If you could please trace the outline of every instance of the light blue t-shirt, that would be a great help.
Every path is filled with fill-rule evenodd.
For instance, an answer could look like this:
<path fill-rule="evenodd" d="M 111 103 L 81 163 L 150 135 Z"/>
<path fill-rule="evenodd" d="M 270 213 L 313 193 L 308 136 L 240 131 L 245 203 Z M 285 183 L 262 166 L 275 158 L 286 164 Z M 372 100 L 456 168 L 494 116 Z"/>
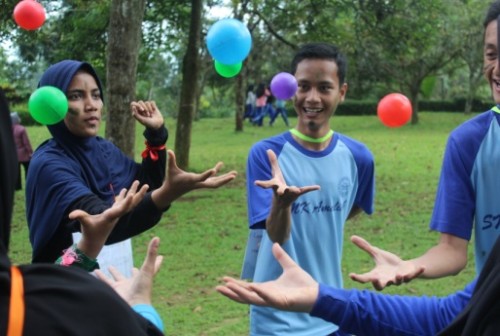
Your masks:
<path fill-rule="evenodd" d="M 500 232 L 500 203 L 499 199 L 500 183 L 500 110 L 496 107 L 491 110 L 481 114 L 465 122 L 454 130 L 450 135 L 447 144 L 430 228 L 437 231 L 454 235 L 470 241 L 474 226 L 476 272 L 479 274 Z"/>
<path fill-rule="evenodd" d="M 341 259 L 342 253 L 344 224 L 353 206 L 358 206 L 370 215 L 373 211 L 374 183 L 374 161 L 372 155 L 365 145 L 343 135 L 335 133 L 330 144 L 325 150 L 317 152 L 305 149 L 296 142 L 288 131 L 277 136 L 259 142 L 252 147 L 247 161 L 247 177 L 249 224 L 251 229 L 261 229 L 265 228 L 265 221 L 270 211 L 273 194 L 272 189 L 265 189 L 255 186 L 255 180 L 269 180 L 271 176 L 271 169 L 266 150 L 271 149 L 276 153 L 281 170 L 288 185 L 297 186 L 320 185 L 321 189 L 304 194 L 292 205 L 291 237 L 283 245 L 284 250 L 305 270 L 318 281 L 338 288 L 342 287 Z M 336 326 L 308 314 L 284 312 L 269 308 L 251 306 L 250 315 L 250 335 L 326 335 L 335 331 Z M 265 230 L 263 230 L 253 281 L 260 282 L 276 279 L 282 273 L 282 269 L 273 256 L 271 250 L 272 244 Z"/>

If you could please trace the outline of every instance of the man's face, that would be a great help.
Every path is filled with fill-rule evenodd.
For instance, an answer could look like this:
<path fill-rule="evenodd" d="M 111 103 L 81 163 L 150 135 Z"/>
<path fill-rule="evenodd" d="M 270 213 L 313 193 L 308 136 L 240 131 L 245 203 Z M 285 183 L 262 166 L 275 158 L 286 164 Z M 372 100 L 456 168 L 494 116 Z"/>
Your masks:
<path fill-rule="evenodd" d="M 338 68 L 336 62 L 331 60 L 315 59 L 305 59 L 298 64 L 295 74 L 295 77 L 298 83 L 298 89 L 294 98 L 294 106 L 298 116 L 298 130 L 307 135 L 321 136 L 330 130 L 329 119 L 334 114 L 338 104 L 344 100 L 347 89 L 347 83 L 339 85 Z"/>
<path fill-rule="evenodd" d="M 73 78 L 68 88 L 66 95 L 68 99 L 69 107 L 68 112 L 64 120 L 67 127 L 73 134 L 82 137 L 96 136 L 99 129 L 101 118 L 103 103 L 99 88 L 93 76 L 86 72 L 79 71 Z"/>
<path fill-rule="evenodd" d="M 493 19 L 487 26 L 485 32 L 484 40 L 483 59 L 483 68 L 484 74 L 490 85 L 491 90 L 493 98 L 496 104 L 500 104 L 500 68 L 498 62 L 498 49 L 497 26 L 497 21 Z"/>

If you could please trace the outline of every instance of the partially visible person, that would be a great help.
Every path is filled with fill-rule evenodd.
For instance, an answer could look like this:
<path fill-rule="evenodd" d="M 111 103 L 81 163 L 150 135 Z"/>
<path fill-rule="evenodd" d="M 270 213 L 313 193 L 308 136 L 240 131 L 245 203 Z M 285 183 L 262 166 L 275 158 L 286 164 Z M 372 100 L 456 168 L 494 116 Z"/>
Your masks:
<path fill-rule="evenodd" d="M 474 250 L 476 273 L 480 273 L 495 241 L 500 235 L 500 202 L 498 202 L 498 192 L 500 188 L 500 151 L 498 147 L 500 140 L 500 66 L 498 34 L 500 9 L 500 1 L 495 1 L 488 7 L 483 24 L 484 30 L 483 69 L 496 105 L 489 110 L 465 122 L 452 131 L 447 142 L 432 216 L 429 229 L 439 232 L 439 242 L 417 258 L 405 260 L 394 254 L 371 245 L 366 240 L 356 236 L 352 238 L 354 243 L 371 255 L 375 263 L 374 269 L 362 274 L 351 273 L 350 277 L 354 280 L 363 283 L 371 282 L 376 289 L 381 290 L 389 285 L 406 283 L 417 277 L 426 278 L 438 278 L 459 273 L 467 264 L 469 242 L 474 231 Z"/>
<path fill-rule="evenodd" d="M 285 100 L 280 99 L 276 99 L 275 104 L 275 113 L 271 116 L 270 125 L 272 126 L 279 114 L 282 118 L 286 126 L 289 127 L 288 114 L 285 106 L 286 102 Z"/>
<path fill-rule="evenodd" d="M 73 233 L 80 230 L 78 223 L 69 219 L 68 215 L 74 210 L 80 209 L 90 214 L 99 214 L 111 206 L 118 191 L 129 187 L 135 180 L 150 186 L 150 191 L 137 207 L 120 218 L 105 244 L 119 242 L 141 233 L 156 225 L 175 200 L 193 190 L 203 188 L 217 188 L 233 180 L 237 176 L 235 171 L 217 176 L 223 162 L 217 163 L 213 168 L 199 174 L 186 172 L 177 167 L 174 152 L 166 150 L 165 144 L 168 136 L 162 115 L 154 101 L 137 101 L 131 103 L 132 117 L 145 127 L 146 148 L 142 155 L 142 163 L 136 163 L 111 142 L 97 135 L 101 121 L 103 106 L 103 92 L 101 83 L 93 67 L 88 63 L 72 60 L 64 60 L 49 67 L 41 77 L 38 86 L 55 86 L 67 95 L 69 106 L 68 112 L 63 121 L 47 127 L 53 137 L 40 145 L 34 153 L 28 174 L 26 192 L 26 209 L 30 239 L 33 249 L 32 262 L 54 262 L 65 248 L 73 244 Z"/>
<path fill-rule="evenodd" d="M 267 89 L 267 85 L 263 82 L 261 82 L 257 87 L 255 92 L 256 96 L 255 111 L 252 119 L 251 120 L 252 124 L 256 125 L 257 126 L 262 126 L 263 118 L 264 113 L 265 115 L 265 110 L 267 102 L 267 98 L 270 94 L 269 90 Z"/>
<path fill-rule="evenodd" d="M 274 106 L 275 98 L 270 89 L 270 87 L 266 87 L 264 96 L 266 97 L 265 101 L 264 106 L 260 111 L 258 114 L 256 114 L 253 120 L 255 125 L 260 126 L 262 126 L 264 122 L 265 117 L 268 116 L 270 120 L 273 120 L 273 118 L 276 113 Z M 271 125 L 271 122 L 268 124 Z"/>
<path fill-rule="evenodd" d="M 247 89 L 247 93 L 245 105 L 245 110 L 244 114 L 243 119 L 244 120 L 248 118 L 250 121 L 254 117 L 254 113 L 256 106 L 256 95 L 253 91 L 254 89 L 254 85 L 250 84 Z"/>
<path fill-rule="evenodd" d="M 11 127 L 8 104 L 3 91 L 0 88 L 0 335 L 22 335 L 27 336 L 44 334 L 57 336 L 78 335 L 84 336 L 93 335 L 164 335 L 161 331 L 152 323 L 133 310 L 112 288 L 77 267 L 63 267 L 53 264 L 13 265 L 8 256 L 11 220 L 13 211 L 14 193 L 18 170 L 17 160 Z M 149 249 L 145 264 L 135 279 L 136 283 L 151 287 L 147 281 L 155 274 L 151 270 L 156 261 L 157 244 L 155 239 Z M 148 292 L 136 285 L 131 287 L 128 295 L 136 298 L 135 304 L 139 303 L 147 305 L 151 301 Z"/>
<path fill-rule="evenodd" d="M 299 266 L 277 243 L 273 244 L 272 253 L 283 269 L 278 278 L 260 283 L 250 283 L 229 277 L 222 278 L 225 284 L 215 287 L 218 292 L 236 302 L 294 312 L 302 312 L 335 324 L 345 333 L 360 336 L 385 336 L 394 335 L 403 336 L 426 335 L 469 336 L 474 335 L 495 336 L 500 334 L 500 263 L 500 239 L 498 239 L 480 276 L 469 284 L 462 290 L 445 297 L 435 297 L 400 295 L 388 295 L 366 290 L 350 289 L 341 289 L 318 282 Z"/>
<path fill-rule="evenodd" d="M 269 94 L 266 101 L 265 111 L 263 116 L 262 117 L 263 120 L 266 115 L 269 116 L 269 121 L 270 119 L 269 125 L 272 126 L 272 125 L 271 121 L 275 118 L 276 112 L 274 105 L 274 104 L 276 100 L 275 96 L 272 93 L 270 89 L 270 87 L 268 87 L 268 90 Z"/>
<path fill-rule="evenodd" d="M 12 112 L 10 115 L 12 124 L 12 130 L 14 137 L 14 141 L 16 146 L 18 159 L 19 163 L 19 172 L 16 185 L 16 190 L 21 190 L 22 188 L 21 166 L 25 167 L 24 168 L 24 175 L 26 180 L 28 171 L 29 165 L 33 151 L 30 140 L 27 133 L 26 129 L 21 123 L 20 115 L 16 112 Z"/>
<path fill-rule="evenodd" d="M 336 46 L 326 43 L 310 43 L 302 46 L 295 55 L 291 63 L 291 71 L 298 83 L 298 89 L 293 99 L 294 107 L 297 114 L 297 126 L 291 130 L 256 143 L 250 150 L 247 161 L 247 182 L 248 224 L 251 231 L 262 230 L 261 242 L 249 238 L 249 242 L 258 247 L 258 253 L 248 253 L 249 258 L 256 255 L 256 262 L 245 260 L 244 265 L 256 265 L 253 274 L 244 269 L 244 274 L 257 283 L 276 279 L 282 271 L 280 265 L 272 258 L 271 249 L 274 242 L 278 242 L 300 266 L 320 281 L 337 288 L 343 287 L 341 265 L 344 229 L 347 220 L 362 212 L 369 214 L 373 212 L 375 185 L 373 155 L 364 144 L 343 134 L 335 132 L 331 129 L 332 118 L 339 104 L 343 103 L 348 87 L 346 82 L 347 62 L 345 56 Z M 310 336 L 335 334 L 338 328 L 334 325 L 306 314 L 283 312 L 271 308 L 250 306 L 250 335 L 293 335 Z"/>

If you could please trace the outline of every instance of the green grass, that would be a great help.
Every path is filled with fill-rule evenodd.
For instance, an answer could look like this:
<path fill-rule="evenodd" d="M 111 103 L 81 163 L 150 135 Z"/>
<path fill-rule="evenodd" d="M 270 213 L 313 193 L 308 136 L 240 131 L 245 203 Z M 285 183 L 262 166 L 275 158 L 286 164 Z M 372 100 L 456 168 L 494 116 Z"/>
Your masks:
<path fill-rule="evenodd" d="M 273 127 L 256 128 L 246 124 L 244 132 L 234 133 L 234 119 L 203 119 L 193 125 L 190 160 L 191 170 L 201 171 L 211 167 L 218 161 L 225 162 L 224 171 L 235 169 L 239 172 L 237 179 L 222 189 L 192 192 L 175 203 L 156 227 L 133 240 L 136 265 L 140 265 L 150 238 L 155 235 L 161 238 L 160 252 L 165 256 L 164 264 L 155 281 L 154 304 L 162 316 L 169 335 L 248 335 L 248 307 L 231 302 L 214 291 L 222 275 L 239 276 L 248 232 L 246 211 L 245 174 L 246 156 L 251 145 L 261 139 L 286 130 L 281 120 Z M 343 264 L 345 287 L 368 288 L 372 286 L 355 283 L 345 276 L 350 272 L 363 272 L 372 268 L 371 258 L 348 242 L 351 234 L 361 235 L 376 245 L 408 258 L 417 256 L 437 242 L 438 234 L 428 229 L 446 139 L 451 130 L 470 117 L 459 113 L 420 113 L 420 123 L 415 126 L 408 125 L 397 129 L 385 128 L 375 116 L 353 117 L 336 116 L 332 120 L 332 128 L 367 144 L 375 156 L 377 189 L 375 211 L 372 216 L 360 215 L 346 224 Z M 405 285 L 386 289 L 385 293 L 428 295 L 444 295 L 461 288 L 474 277 L 472 249 L 469 249 L 469 265 L 460 275 L 437 280 L 417 280 Z M 15 262 L 29 262 L 31 252 L 24 214 L 24 190 L 16 193 L 16 202 L 10 255 Z M 48 137 L 48 131 L 42 127 L 31 127 L 27 130 L 35 146 Z M 169 118 L 166 122 L 170 132 L 169 147 L 174 149 L 175 121 Z M 143 146 L 142 129 L 138 128 L 136 140 L 138 158 Z"/>

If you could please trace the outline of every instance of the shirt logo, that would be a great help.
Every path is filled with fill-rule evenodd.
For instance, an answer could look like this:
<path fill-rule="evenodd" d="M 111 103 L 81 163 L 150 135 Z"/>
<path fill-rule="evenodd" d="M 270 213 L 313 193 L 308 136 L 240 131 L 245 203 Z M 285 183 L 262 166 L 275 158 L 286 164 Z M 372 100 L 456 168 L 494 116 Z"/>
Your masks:
<path fill-rule="evenodd" d="M 339 194 L 341 198 L 347 198 L 348 194 L 349 194 L 349 190 L 351 190 L 351 183 L 349 179 L 350 178 L 344 177 L 340 179 L 340 180 L 337 187 L 338 191 Z"/>

